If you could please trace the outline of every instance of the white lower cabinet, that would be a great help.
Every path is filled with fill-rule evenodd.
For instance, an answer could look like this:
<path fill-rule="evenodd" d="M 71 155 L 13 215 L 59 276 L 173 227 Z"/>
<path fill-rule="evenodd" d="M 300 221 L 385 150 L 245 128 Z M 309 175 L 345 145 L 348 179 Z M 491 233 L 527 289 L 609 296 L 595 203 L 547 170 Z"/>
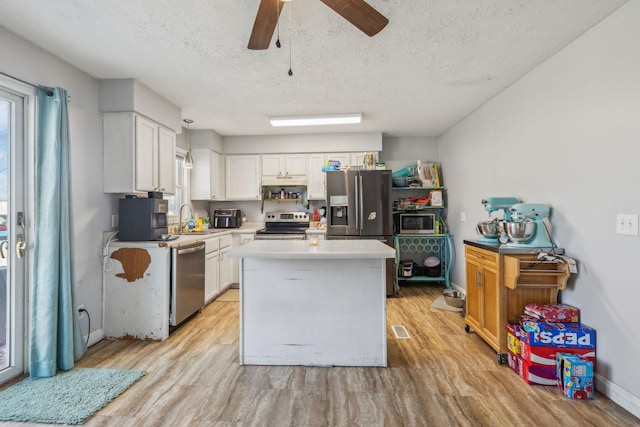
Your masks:
<path fill-rule="evenodd" d="M 212 238 L 205 241 L 206 248 L 205 253 L 205 304 L 210 302 L 219 295 L 220 291 L 219 258 L 219 238 Z"/>
<path fill-rule="evenodd" d="M 223 292 L 230 287 L 233 282 L 234 284 L 234 259 L 227 256 L 227 252 L 232 246 L 232 235 L 228 235 L 220 238 L 219 265 L 220 292 Z"/>

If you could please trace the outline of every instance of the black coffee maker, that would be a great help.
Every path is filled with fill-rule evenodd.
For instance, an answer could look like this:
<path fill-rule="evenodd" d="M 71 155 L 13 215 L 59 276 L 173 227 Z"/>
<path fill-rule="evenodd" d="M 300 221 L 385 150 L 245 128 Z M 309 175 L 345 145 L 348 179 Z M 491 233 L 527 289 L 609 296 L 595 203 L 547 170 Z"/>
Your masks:
<path fill-rule="evenodd" d="M 119 200 L 119 229 L 118 238 L 122 241 L 142 241 L 163 240 L 163 235 L 167 235 L 168 231 L 167 219 L 168 205 L 168 201 L 163 199 L 155 198 L 125 198 Z"/>

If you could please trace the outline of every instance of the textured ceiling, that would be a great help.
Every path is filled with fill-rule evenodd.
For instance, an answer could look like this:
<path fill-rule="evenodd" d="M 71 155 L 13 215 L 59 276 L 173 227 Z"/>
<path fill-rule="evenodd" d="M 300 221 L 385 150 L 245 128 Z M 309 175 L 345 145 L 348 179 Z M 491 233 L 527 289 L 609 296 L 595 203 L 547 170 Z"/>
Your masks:
<path fill-rule="evenodd" d="M 192 129 L 213 129 L 223 135 L 255 135 L 321 132 L 381 132 L 388 136 L 438 136 L 540 63 L 546 60 L 628 0 L 368 0 L 369 4 L 389 19 L 388 26 L 370 39 L 318 0 L 296 0 L 285 6 L 280 22 L 281 49 L 250 51 L 246 47 L 260 0 L 1 0 L 0 5 L 0 25 L 47 50 L 96 78 L 135 78 L 183 109 L 183 118 L 193 118 Z M 348 113 L 363 112 L 363 124 L 355 126 L 271 129 L 267 117 L 282 115 Z M 293 76 L 288 76 L 290 51 Z"/>

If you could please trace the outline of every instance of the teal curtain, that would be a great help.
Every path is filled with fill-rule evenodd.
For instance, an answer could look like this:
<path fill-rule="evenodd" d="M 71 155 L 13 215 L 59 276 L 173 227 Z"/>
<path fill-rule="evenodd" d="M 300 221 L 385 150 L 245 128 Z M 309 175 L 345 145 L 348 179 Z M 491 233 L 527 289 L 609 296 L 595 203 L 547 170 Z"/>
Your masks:
<path fill-rule="evenodd" d="M 70 159 L 70 147 L 66 90 L 59 88 L 39 87 L 37 92 L 36 143 L 35 210 L 34 269 L 30 297 L 30 374 L 33 378 L 54 376 L 58 370 L 70 370 L 86 350 L 76 311 L 73 253 L 73 236 Z"/>

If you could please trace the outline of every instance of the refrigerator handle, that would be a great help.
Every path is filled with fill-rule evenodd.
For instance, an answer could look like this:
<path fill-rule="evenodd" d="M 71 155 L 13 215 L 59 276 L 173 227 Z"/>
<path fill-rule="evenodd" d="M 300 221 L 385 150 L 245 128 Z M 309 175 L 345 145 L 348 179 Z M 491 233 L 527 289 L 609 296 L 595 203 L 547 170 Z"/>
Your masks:
<path fill-rule="evenodd" d="M 359 196 L 358 205 L 360 206 L 359 227 L 361 231 L 364 227 L 364 220 L 363 216 L 364 216 L 363 195 L 363 182 L 362 175 L 358 175 L 359 177 L 359 188 L 358 192 Z"/>
<path fill-rule="evenodd" d="M 358 175 L 354 176 L 355 198 L 355 211 L 356 229 L 360 229 L 359 219 L 360 217 L 360 194 L 358 182 Z"/>

